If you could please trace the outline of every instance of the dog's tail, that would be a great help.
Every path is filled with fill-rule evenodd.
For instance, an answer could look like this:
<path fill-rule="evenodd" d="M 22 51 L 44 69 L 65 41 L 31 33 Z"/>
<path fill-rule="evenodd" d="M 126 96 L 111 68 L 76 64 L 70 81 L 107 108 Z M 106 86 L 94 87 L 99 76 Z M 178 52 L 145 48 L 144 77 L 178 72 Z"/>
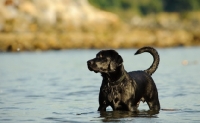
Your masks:
<path fill-rule="evenodd" d="M 158 52 L 153 48 L 151 47 L 144 47 L 140 49 L 135 53 L 135 55 L 140 54 L 144 52 L 148 52 L 149 53 L 153 56 L 154 60 L 152 64 L 148 69 L 144 70 L 147 74 L 152 75 L 156 70 L 159 64 L 160 59 L 159 56 Z"/>

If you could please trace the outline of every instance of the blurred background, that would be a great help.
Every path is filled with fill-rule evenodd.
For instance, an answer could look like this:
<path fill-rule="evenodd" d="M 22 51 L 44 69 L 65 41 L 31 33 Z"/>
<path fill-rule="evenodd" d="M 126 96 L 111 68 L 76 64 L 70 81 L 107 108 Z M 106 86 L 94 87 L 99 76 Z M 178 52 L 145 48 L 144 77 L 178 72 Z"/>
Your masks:
<path fill-rule="evenodd" d="M 0 51 L 17 51 L 54 50 L 78 48 L 136 48 L 144 46 L 168 47 L 183 46 L 189 46 L 200 45 L 200 0 L 108 0 L 32 0 L 0 0 Z"/>

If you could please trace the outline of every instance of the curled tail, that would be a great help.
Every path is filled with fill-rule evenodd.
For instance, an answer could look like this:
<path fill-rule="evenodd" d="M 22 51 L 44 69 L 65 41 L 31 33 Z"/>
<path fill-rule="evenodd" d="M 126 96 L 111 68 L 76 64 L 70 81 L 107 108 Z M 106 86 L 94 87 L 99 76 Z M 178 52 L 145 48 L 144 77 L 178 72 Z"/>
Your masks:
<path fill-rule="evenodd" d="M 159 64 L 160 59 L 159 56 L 158 52 L 153 48 L 151 47 L 144 47 L 140 49 L 135 53 L 135 55 L 140 54 L 144 52 L 148 52 L 149 53 L 153 56 L 154 59 L 152 64 L 148 69 L 144 70 L 147 74 L 152 75 L 156 70 Z"/>

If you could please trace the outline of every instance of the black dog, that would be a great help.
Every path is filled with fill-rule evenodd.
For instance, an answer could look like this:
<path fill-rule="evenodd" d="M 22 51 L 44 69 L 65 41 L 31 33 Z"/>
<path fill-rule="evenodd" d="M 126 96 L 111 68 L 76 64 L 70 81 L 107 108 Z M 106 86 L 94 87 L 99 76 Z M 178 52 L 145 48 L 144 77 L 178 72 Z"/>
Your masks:
<path fill-rule="evenodd" d="M 152 65 L 146 70 L 142 71 L 138 71 L 126 72 L 122 63 L 123 63 L 123 59 L 122 58 L 116 51 L 112 50 L 103 50 L 98 53 L 95 58 L 88 61 L 87 60 L 88 69 L 95 72 L 95 73 L 100 72 L 103 78 L 102 84 L 100 88 L 99 97 L 99 105 L 98 111 L 106 111 L 106 106 L 111 106 L 113 110 L 136 111 L 140 101 L 146 101 L 151 111 L 152 110 L 159 111 L 160 109 L 160 105 L 158 97 L 158 92 L 155 84 L 151 76 L 156 70 L 158 66 L 159 62 L 159 56 L 156 50 L 150 47 L 143 47 L 136 52 L 135 55 L 145 52 L 149 52 L 153 56 L 154 60 Z"/>

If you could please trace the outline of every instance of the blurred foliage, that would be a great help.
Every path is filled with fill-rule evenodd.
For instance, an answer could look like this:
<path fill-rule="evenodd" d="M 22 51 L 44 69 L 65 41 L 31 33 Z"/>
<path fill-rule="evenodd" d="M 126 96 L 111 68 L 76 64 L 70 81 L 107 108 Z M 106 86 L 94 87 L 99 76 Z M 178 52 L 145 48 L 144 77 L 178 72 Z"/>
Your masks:
<path fill-rule="evenodd" d="M 134 14 L 147 15 L 147 14 L 163 12 L 184 12 L 195 11 L 200 10 L 200 0 L 89 0 L 90 3 L 96 7 L 97 7 L 104 10 L 113 12 L 117 14 L 121 17 L 127 19 L 127 18 L 131 18 L 133 15 Z"/>
<path fill-rule="evenodd" d="M 163 10 L 167 12 L 186 12 L 191 11 L 200 10 L 200 0 L 162 0 Z"/>

